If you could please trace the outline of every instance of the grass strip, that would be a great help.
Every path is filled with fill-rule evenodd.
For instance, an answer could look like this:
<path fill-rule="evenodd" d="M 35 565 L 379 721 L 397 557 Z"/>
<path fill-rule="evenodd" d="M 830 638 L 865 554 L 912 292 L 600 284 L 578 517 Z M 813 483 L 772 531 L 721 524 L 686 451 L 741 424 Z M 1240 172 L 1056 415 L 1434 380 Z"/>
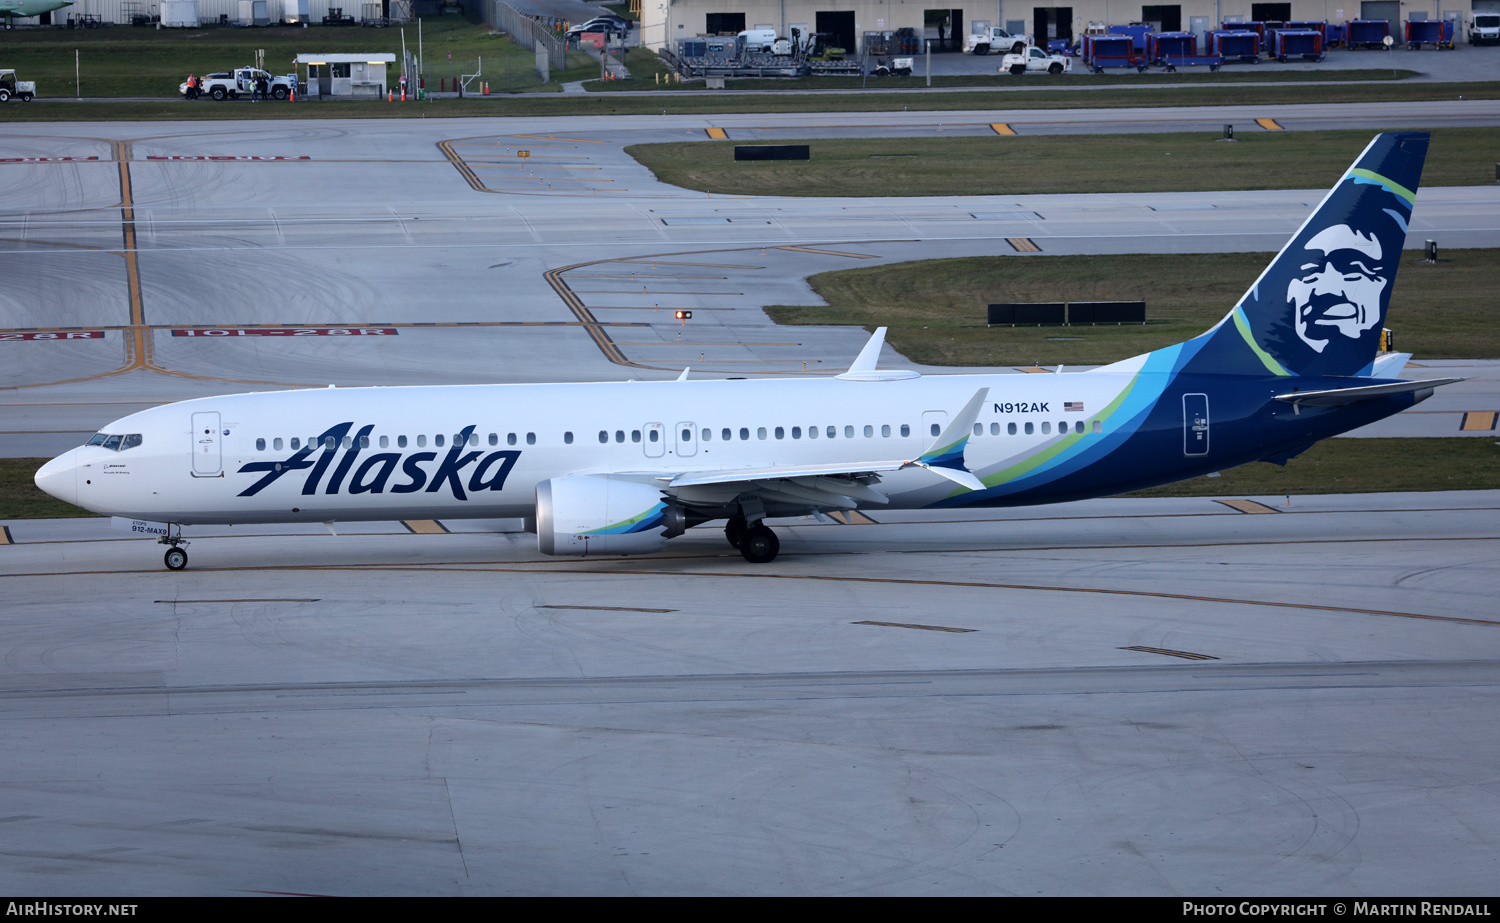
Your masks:
<path fill-rule="evenodd" d="M 1055 256 L 1026 254 L 910 262 L 829 272 L 809 277 L 810 286 L 829 304 L 818 306 L 768 306 L 765 311 L 780 324 L 888 326 L 887 342 L 914 362 L 928 365 L 993 366 L 1105 364 L 1190 339 L 1222 319 L 1271 259 L 1270 253 Z M 1406 251 L 1394 289 L 1387 323 L 1395 332 L 1397 347 L 1421 358 L 1485 358 L 1500 355 L 1500 326 L 1494 324 L 1494 265 L 1500 265 L 1500 250 L 1445 250 L 1438 265 L 1423 265 L 1421 252 Z M 1144 300 L 1147 304 L 1147 325 L 1082 327 L 987 327 L 986 306 L 993 302 L 1109 301 Z"/>
<path fill-rule="evenodd" d="M 1339 438 L 1324 440 L 1283 466 L 1258 462 L 1227 470 L 1218 477 L 1203 477 L 1125 495 L 1132 497 L 1221 497 L 1290 496 L 1295 510 L 1297 495 L 1413 491 L 1500 489 L 1500 448 L 1492 439 L 1450 437 L 1442 438 Z"/>
<path fill-rule="evenodd" d="M 625 150 L 664 182 L 684 188 L 735 195 L 830 196 L 942 196 L 977 190 L 993 195 L 1118 193 L 1327 188 L 1370 141 L 1374 130 L 1241 133 L 1236 142 L 1224 142 L 1219 134 L 1177 132 L 1143 134 L 827 139 L 755 143 L 806 143 L 811 149 L 808 161 L 734 161 L 735 141 L 693 141 L 629 146 Z M 1500 128 L 1435 128 L 1422 181 L 1423 186 L 1492 184 Z"/>

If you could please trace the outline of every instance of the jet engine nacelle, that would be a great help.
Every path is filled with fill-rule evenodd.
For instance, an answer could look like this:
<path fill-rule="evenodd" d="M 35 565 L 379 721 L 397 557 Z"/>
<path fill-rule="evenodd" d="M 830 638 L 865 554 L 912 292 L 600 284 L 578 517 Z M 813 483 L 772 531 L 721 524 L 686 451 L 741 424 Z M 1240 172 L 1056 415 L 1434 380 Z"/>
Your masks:
<path fill-rule="evenodd" d="M 536 487 L 536 532 L 539 552 L 549 555 L 641 554 L 659 551 L 667 542 L 664 533 L 670 526 L 674 511 L 658 489 L 642 484 L 600 476 L 574 476 L 545 480 Z"/>

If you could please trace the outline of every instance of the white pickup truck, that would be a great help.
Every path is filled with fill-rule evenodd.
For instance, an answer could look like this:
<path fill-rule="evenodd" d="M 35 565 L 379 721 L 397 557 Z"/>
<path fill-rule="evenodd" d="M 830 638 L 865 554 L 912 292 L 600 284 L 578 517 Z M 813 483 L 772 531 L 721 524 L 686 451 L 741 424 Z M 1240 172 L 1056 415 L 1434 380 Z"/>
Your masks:
<path fill-rule="evenodd" d="M 1005 55 L 998 70 L 1001 74 L 1007 72 L 1016 75 L 1035 73 L 1061 74 L 1071 70 L 1072 59 L 1066 56 L 1048 53 L 1042 49 L 1031 45 L 1025 52 Z"/>
<path fill-rule="evenodd" d="M 965 37 L 963 52 L 979 55 L 988 55 L 992 48 L 1003 52 L 1020 53 L 1033 44 L 1030 35 L 1013 34 L 1002 28 L 996 27 L 985 27 L 982 31 L 972 32 Z"/>
<path fill-rule="evenodd" d="M 241 96 L 253 97 L 257 78 L 266 77 L 268 92 L 271 97 L 278 100 L 286 100 L 296 88 L 296 75 L 276 76 L 250 66 L 243 66 L 230 73 L 216 73 L 205 75 L 197 88 L 190 87 L 187 82 L 180 84 L 179 91 L 186 99 L 193 99 L 201 95 L 206 95 L 217 101 L 237 98 Z"/>

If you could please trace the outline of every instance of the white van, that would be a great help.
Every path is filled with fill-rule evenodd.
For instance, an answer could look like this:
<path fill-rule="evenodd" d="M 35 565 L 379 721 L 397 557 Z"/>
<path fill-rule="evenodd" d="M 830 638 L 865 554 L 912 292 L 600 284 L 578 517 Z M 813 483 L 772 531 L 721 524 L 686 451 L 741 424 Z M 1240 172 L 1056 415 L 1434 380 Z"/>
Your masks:
<path fill-rule="evenodd" d="M 755 53 L 771 53 L 777 40 L 776 29 L 750 29 L 738 33 L 736 40 L 740 54 Z"/>
<path fill-rule="evenodd" d="M 1476 12 L 1471 17 L 1468 37 L 1471 45 L 1500 43 L 1500 13 L 1484 12 Z"/>

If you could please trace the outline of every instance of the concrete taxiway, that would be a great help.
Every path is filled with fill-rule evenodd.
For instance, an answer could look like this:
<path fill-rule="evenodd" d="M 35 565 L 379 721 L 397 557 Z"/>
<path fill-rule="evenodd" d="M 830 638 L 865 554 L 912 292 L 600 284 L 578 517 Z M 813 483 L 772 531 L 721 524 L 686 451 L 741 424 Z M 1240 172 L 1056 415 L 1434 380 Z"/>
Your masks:
<path fill-rule="evenodd" d="M 1491 889 L 1500 860 L 1493 779 L 1500 626 L 1493 602 L 1500 491 L 1210 500 L 1103 500 L 1010 512 L 879 514 L 861 525 L 781 521 L 782 554 L 771 567 L 748 567 L 713 527 L 691 530 L 660 556 L 591 560 L 544 559 L 516 521 L 194 529 L 189 570 L 165 573 L 158 548 L 92 519 L 0 522 L 0 794 L 0 888 L 15 893 L 662 894 L 1475 894 Z M 867 115 L 19 126 L 0 137 L 0 335 L 0 456 L 52 455 L 114 418 L 167 400 L 287 386 L 619 379 L 629 377 L 825 374 L 842 369 L 866 338 L 861 330 L 772 326 L 760 306 L 811 301 L 806 275 L 828 269 L 949 255 L 1277 250 L 1323 191 L 875 199 L 731 198 L 665 187 L 623 152 L 628 144 L 723 135 L 741 140 L 837 133 L 1068 131 L 1090 114 L 976 112 Z M 1496 123 L 1500 103 L 1146 111 L 1141 124 L 1276 130 L 1328 115 L 1362 128 Z M 1500 408 L 1500 362 L 1419 360 L 1407 375 L 1471 378 L 1363 435 L 1450 435 Z M 1500 247 L 1500 190 L 1424 188 L 1409 242 Z"/>

